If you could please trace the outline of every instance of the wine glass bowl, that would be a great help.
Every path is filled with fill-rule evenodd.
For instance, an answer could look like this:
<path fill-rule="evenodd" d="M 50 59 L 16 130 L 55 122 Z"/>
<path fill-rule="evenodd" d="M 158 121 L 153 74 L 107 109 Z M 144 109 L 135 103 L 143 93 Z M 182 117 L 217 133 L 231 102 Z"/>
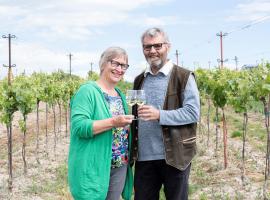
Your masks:
<path fill-rule="evenodd" d="M 137 90 L 127 90 L 126 95 L 126 100 L 128 105 L 132 107 L 132 106 L 136 104 L 136 102 Z"/>
<path fill-rule="evenodd" d="M 141 106 L 146 104 L 146 98 L 145 91 L 143 90 L 127 90 L 126 95 L 126 100 L 128 105 L 132 108 L 132 106 L 136 105 Z M 134 113 L 135 118 L 133 119 L 136 120 L 138 119 L 138 116 Z"/>
<path fill-rule="evenodd" d="M 140 106 L 147 104 L 146 103 L 146 98 L 145 91 L 143 90 L 137 90 L 136 101 L 136 103 Z"/>

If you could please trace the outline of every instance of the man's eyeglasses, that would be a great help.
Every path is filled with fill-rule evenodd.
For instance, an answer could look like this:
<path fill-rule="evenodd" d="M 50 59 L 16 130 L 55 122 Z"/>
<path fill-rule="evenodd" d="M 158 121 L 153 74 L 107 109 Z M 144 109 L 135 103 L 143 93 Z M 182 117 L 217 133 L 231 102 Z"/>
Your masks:
<path fill-rule="evenodd" d="M 117 68 L 119 66 L 120 66 L 122 70 L 127 70 L 129 66 L 128 64 L 122 64 L 114 60 L 109 61 L 111 62 L 112 67 Z"/>
<path fill-rule="evenodd" d="M 155 50 L 160 50 L 162 48 L 163 44 L 168 44 L 166 43 L 157 43 L 155 44 L 143 45 L 143 49 L 146 51 L 150 51 L 152 48 L 153 46 Z"/>

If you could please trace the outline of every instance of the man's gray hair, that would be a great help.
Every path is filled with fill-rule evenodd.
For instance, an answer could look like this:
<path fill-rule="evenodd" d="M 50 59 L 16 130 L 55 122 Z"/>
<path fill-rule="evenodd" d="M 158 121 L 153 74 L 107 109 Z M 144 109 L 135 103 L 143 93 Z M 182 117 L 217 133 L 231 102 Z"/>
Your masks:
<path fill-rule="evenodd" d="M 117 58 L 123 56 L 125 60 L 126 58 L 127 64 L 128 62 L 128 57 L 127 52 L 123 49 L 119 47 L 110 47 L 106 49 L 101 55 L 99 63 L 100 71 L 100 75 L 104 69 L 106 63 L 110 61 L 115 58 Z"/>
<path fill-rule="evenodd" d="M 142 45 L 143 44 L 144 38 L 147 37 L 153 37 L 151 38 L 158 36 L 156 35 L 161 34 L 164 38 L 165 41 L 163 42 L 170 43 L 169 40 L 168 35 L 160 28 L 155 27 L 147 29 L 142 35 L 141 38 Z"/>

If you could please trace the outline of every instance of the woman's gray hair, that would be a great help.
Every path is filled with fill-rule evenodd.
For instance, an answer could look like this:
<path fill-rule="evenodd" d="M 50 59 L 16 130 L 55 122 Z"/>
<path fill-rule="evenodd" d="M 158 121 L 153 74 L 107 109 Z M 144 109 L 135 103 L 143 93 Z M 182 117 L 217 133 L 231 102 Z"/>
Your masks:
<path fill-rule="evenodd" d="M 123 49 L 119 47 L 110 47 L 106 49 L 101 55 L 99 63 L 100 71 L 100 75 L 104 69 L 106 63 L 110 61 L 115 58 L 117 58 L 123 56 L 125 60 L 126 58 L 127 64 L 128 62 L 128 57 L 127 52 Z"/>
<path fill-rule="evenodd" d="M 165 41 L 164 42 L 169 44 L 170 43 L 169 40 L 168 35 L 160 28 L 155 27 L 147 29 L 142 35 L 141 38 L 142 45 L 143 44 L 144 38 L 147 37 L 153 37 L 151 38 L 155 37 L 159 34 L 161 34 L 164 38 Z"/>

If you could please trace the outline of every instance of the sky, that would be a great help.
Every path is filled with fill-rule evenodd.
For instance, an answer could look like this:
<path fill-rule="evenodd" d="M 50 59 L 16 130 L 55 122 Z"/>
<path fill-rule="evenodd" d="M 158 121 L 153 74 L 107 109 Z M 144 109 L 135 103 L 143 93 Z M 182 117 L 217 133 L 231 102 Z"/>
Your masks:
<path fill-rule="evenodd" d="M 69 59 L 68 54 L 72 53 L 71 67 L 72 73 L 86 78 L 92 62 L 92 69 L 99 74 L 98 64 L 101 53 L 110 46 L 119 46 L 125 49 L 129 56 L 129 68 L 126 73 L 124 79 L 128 81 L 133 81 L 136 75 L 142 72 L 147 65 L 142 50 L 140 38 L 145 30 L 152 27 L 160 27 L 168 34 L 171 45 L 169 57 L 176 64 L 176 49 L 178 53 L 178 64 L 191 70 L 198 68 L 213 68 L 217 66 L 220 58 L 220 38 L 217 33 L 227 34 L 223 38 L 223 52 L 224 66 L 232 69 L 239 68 L 246 64 L 256 64 L 270 60 L 270 0 L 225 0 L 221 1 L 213 0 L 119 0 L 49 0 L 45 1 L 35 0 L 0 0 L 0 78 L 1 79 L 7 75 L 7 69 L 2 64 L 8 65 L 8 40 L 1 37 L 9 34 L 17 36 L 11 42 L 12 64 L 17 64 L 13 69 L 14 76 L 24 72 L 28 74 L 35 72 L 53 72 L 59 69 L 69 73 Z M 234 61 L 237 56 L 237 62 Z"/>

